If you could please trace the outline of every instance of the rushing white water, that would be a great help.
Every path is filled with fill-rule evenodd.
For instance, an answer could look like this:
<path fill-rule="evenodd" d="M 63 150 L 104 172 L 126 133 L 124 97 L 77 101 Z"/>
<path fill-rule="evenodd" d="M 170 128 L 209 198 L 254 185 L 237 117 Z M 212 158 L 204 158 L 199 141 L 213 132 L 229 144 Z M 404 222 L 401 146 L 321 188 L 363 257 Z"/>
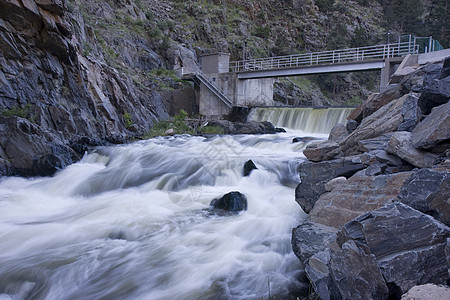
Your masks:
<path fill-rule="evenodd" d="M 294 200 L 294 188 L 298 181 L 297 166 L 303 160 L 301 143 L 292 144 L 292 138 L 306 134 L 297 131 L 273 135 L 219 136 L 210 138 L 183 136 L 154 139 L 121 146 L 101 148 L 51 177 L 30 179 L 18 178 L 2 178 L 0 185 L 0 299 L 242 299 L 268 299 L 269 295 L 277 295 L 282 299 L 287 299 L 296 283 L 295 275 L 299 268 L 299 261 L 292 252 L 290 244 L 291 230 L 306 216 Z M 213 213 L 209 208 L 209 201 L 235 189 L 248 197 L 248 211 L 232 215 Z M 251 158 L 258 167 L 249 177 L 242 177 L 242 165 Z"/>
<path fill-rule="evenodd" d="M 257 108 L 250 114 L 249 119 L 259 121 L 268 121 L 278 127 L 283 127 L 301 130 L 307 132 L 323 133 L 324 134 L 329 133 L 334 126 L 339 123 L 345 124 L 349 115 L 354 108 L 323 108 L 319 109 L 313 108 L 303 108 L 281 107 L 272 107 L 270 108 Z"/>

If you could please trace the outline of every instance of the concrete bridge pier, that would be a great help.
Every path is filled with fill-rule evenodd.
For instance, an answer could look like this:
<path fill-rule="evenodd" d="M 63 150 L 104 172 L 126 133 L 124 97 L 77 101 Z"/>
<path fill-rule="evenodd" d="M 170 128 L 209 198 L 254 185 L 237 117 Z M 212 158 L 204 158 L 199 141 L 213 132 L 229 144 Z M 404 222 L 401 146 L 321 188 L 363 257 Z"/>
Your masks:
<path fill-rule="evenodd" d="M 202 69 L 203 75 L 225 95 L 232 104 L 227 106 L 227 101 L 222 101 L 218 95 L 206 84 L 200 83 L 200 93 L 199 110 L 200 114 L 212 117 L 226 115 L 231 112 L 232 107 L 273 106 L 273 86 L 275 82 L 276 78 L 245 79 L 247 80 L 238 79 L 238 73 L 229 73 L 229 54 L 225 53 L 214 53 L 202 57 Z"/>

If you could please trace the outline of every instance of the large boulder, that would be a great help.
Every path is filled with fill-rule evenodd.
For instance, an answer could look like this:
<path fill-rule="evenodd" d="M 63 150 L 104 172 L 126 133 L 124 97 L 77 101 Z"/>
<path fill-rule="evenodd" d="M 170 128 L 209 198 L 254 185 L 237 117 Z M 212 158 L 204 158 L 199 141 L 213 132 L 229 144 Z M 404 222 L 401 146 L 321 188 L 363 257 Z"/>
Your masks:
<path fill-rule="evenodd" d="M 450 102 L 445 104 L 437 107 L 433 109 L 431 113 L 412 130 L 411 142 L 414 147 L 419 148 L 427 149 L 432 147 L 443 141 L 450 139 Z"/>
<path fill-rule="evenodd" d="M 346 155 L 357 153 L 357 146 L 359 141 L 373 138 L 389 132 L 396 131 L 398 128 L 404 121 L 402 113 L 405 102 L 409 103 L 411 98 L 415 98 L 415 95 L 406 95 L 398 99 L 390 102 L 379 109 L 368 117 L 364 118 L 358 128 L 354 131 L 345 139 L 339 144 Z"/>
<path fill-rule="evenodd" d="M 337 243 L 343 245 L 351 240 L 358 244 L 368 253 L 372 254 L 376 257 L 377 263 L 390 289 L 390 293 L 394 295 L 401 295 L 415 285 L 427 283 L 445 284 L 449 278 L 447 257 L 445 251 L 447 239 L 450 235 L 450 228 L 431 217 L 401 203 L 397 202 L 364 214 L 349 222 L 338 232 Z"/>
<path fill-rule="evenodd" d="M 308 260 L 305 268 L 307 275 L 313 286 L 315 291 L 321 299 L 388 299 L 388 288 L 378 267 L 374 255 L 367 253 L 358 244 L 353 241 L 348 241 L 339 248 L 333 249 L 328 248 L 323 251 L 317 253 Z"/>
<path fill-rule="evenodd" d="M 446 78 L 440 80 L 436 79 L 427 84 L 418 101 L 418 104 L 424 114 L 429 114 L 434 107 L 439 106 L 448 102 L 450 97 L 450 77 L 447 76 Z"/>
<path fill-rule="evenodd" d="M 356 217 L 364 213 L 384 206 L 391 203 L 396 199 L 402 187 L 404 182 L 411 174 L 410 172 L 403 172 L 389 175 L 369 176 L 355 175 L 351 177 L 344 183 L 334 189 L 330 192 L 322 195 L 315 204 L 309 215 L 309 221 L 318 223 L 335 228 L 339 228 Z"/>
<path fill-rule="evenodd" d="M 335 228 L 312 222 L 306 221 L 301 224 L 292 230 L 292 238 L 291 240 L 293 251 L 300 260 L 304 262 L 312 256 L 330 246 L 336 239 L 337 228 Z"/>
<path fill-rule="evenodd" d="M 411 141 L 412 134 L 409 132 L 403 131 L 399 131 L 392 134 L 388 143 L 387 152 L 394 154 L 404 160 L 413 165 L 417 167 L 424 168 L 433 166 L 436 160 L 437 156 L 431 153 L 419 150 L 414 147 Z"/>
<path fill-rule="evenodd" d="M 236 212 L 243 211 L 247 210 L 247 199 L 245 195 L 240 193 L 241 192 L 233 191 L 226 194 L 220 198 L 217 198 L 211 201 L 210 205 L 214 208 L 232 212 Z"/>
<path fill-rule="evenodd" d="M 403 122 L 398 126 L 397 130 L 400 131 L 412 131 L 414 128 L 419 122 L 422 116 L 422 112 L 420 108 L 418 106 L 418 98 L 416 95 L 412 94 L 406 99 L 403 105 L 401 115 L 402 113 L 403 118 Z"/>
<path fill-rule="evenodd" d="M 352 111 L 348 118 L 349 120 L 353 120 L 359 123 L 365 118 L 371 115 L 383 106 L 401 97 L 405 94 L 402 90 L 400 85 L 390 85 L 387 90 L 382 93 L 375 93 L 370 95 L 366 101 Z"/>
<path fill-rule="evenodd" d="M 303 151 L 303 153 L 307 159 L 316 162 L 322 161 L 329 160 L 334 158 L 341 153 L 341 149 L 338 143 L 332 140 L 328 140 L 320 142 L 309 144 Z"/>
<path fill-rule="evenodd" d="M 367 166 L 361 160 L 350 157 L 347 158 L 342 158 L 329 161 L 325 161 L 316 163 L 312 162 L 303 162 L 299 167 L 300 182 L 295 191 L 295 199 L 306 213 L 309 213 L 320 196 L 326 192 L 324 185 L 332 179 L 340 176 L 349 177 Z"/>
<path fill-rule="evenodd" d="M 450 287 L 442 285 L 428 284 L 421 285 L 415 286 L 409 290 L 406 294 L 403 294 L 401 300 L 414 300 L 418 299 L 423 300 L 450 299 Z"/>
<path fill-rule="evenodd" d="M 404 183 L 398 196 L 399 201 L 410 206 L 415 209 L 434 217 L 448 226 L 450 226 L 450 172 L 438 171 L 431 169 L 421 169 L 409 177 Z"/>
<path fill-rule="evenodd" d="M 336 142 L 339 142 L 346 138 L 349 134 L 346 125 L 342 124 L 343 123 L 338 123 L 338 124 L 334 126 L 330 132 L 328 139 Z"/>

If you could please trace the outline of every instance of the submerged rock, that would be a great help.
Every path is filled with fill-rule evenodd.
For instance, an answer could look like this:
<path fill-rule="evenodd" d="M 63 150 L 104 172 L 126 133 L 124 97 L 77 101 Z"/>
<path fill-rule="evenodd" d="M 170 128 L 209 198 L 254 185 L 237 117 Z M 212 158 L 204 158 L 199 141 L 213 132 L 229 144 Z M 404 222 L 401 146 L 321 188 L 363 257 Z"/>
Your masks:
<path fill-rule="evenodd" d="M 237 191 L 233 191 L 226 194 L 220 198 L 217 198 L 211 201 L 210 206 L 211 206 L 217 209 L 220 209 L 232 212 L 236 212 L 243 211 L 247 210 L 247 199 L 245 195 Z"/>
<path fill-rule="evenodd" d="M 252 160 L 248 160 L 244 165 L 243 170 L 243 176 L 249 176 L 253 170 L 258 169 Z"/>

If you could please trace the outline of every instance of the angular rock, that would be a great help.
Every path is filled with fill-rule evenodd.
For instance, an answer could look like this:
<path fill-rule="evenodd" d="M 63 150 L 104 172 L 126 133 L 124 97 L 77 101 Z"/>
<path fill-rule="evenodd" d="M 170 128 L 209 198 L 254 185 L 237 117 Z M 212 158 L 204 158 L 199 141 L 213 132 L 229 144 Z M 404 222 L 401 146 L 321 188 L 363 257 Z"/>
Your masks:
<path fill-rule="evenodd" d="M 325 190 L 328 192 L 332 191 L 335 188 L 343 184 L 348 180 L 346 179 L 348 178 L 340 176 L 342 177 L 338 177 L 331 180 L 325 184 Z"/>
<path fill-rule="evenodd" d="M 443 141 L 450 139 L 450 102 L 445 104 L 437 107 L 433 109 L 431 113 L 421 122 L 416 126 L 412 132 L 411 140 L 414 147 L 419 148 L 427 149 L 432 147 Z"/>
<path fill-rule="evenodd" d="M 432 216 L 448 226 L 450 226 L 450 172 L 438 171 L 430 169 L 421 169 L 405 181 L 401 190 L 398 196 L 399 201 L 415 209 Z"/>
<path fill-rule="evenodd" d="M 450 75 L 450 57 L 447 57 L 444 61 L 442 70 L 441 71 L 439 79 L 441 79 L 445 78 Z"/>
<path fill-rule="evenodd" d="M 346 125 L 346 128 L 349 133 L 349 134 L 353 132 L 358 127 L 360 123 L 359 123 L 354 120 L 349 120 Z"/>
<path fill-rule="evenodd" d="M 330 268 L 332 275 L 333 281 L 340 294 L 342 299 L 388 299 L 388 288 L 384 280 L 383 275 L 378 267 L 377 262 L 374 255 L 368 254 L 351 239 L 342 245 L 342 250 L 338 251 L 332 251 L 330 258 Z"/>
<path fill-rule="evenodd" d="M 422 115 L 422 111 L 421 110 L 418 106 L 418 97 L 415 95 L 410 95 L 405 101 L 403 105 L 402 111 L 403 121 L 398 127 L 397 130 L 400 131 L 412 131 L 417 124 L 418 124 L 420 120 Z"/>
<path fill-rule="evenodd" d="M 337 242 L 341 246 L 351 239 L 368 253 L 375 255 L 378 264 L 390 288 L 390 293 L 405 292 L 415 285 L 427 283 L 445 284 L 449 277 L 445 251 L 447 239 L 450 235 L 450 228 L 431 217 L 420 212 L 402 203 L 396 202 L 376 210 L 366 213 L 347 223 L 338 233 Z"/>
<path fill-rule="evenodd" d="M 366 169 L 365 170 L 365 174 L 368 176 L 375 176 L 383 174 L 383 173 L 387 166 L 386 164 L 378 163 L 371 165 Z"/>
<path fill-rule="evenodd" d="M 341 150 L 340 146 L 336 142 L 331 140 L 330 140 L 309 144 L 303 151 L 303 153 L 307 159 L 316 162 L 329 160 L 335 157 L 340 154 Z"/>
<path fill-rule="evenodd" d="M 387 133 L 370 139 L 366 139 L 358 141 L 358 150 L 362 152 L 368 152 L 374 150 L 385 150 L 387 147 L 388 142 L 390 138 L 391 133 Z"/>
<path fill-rule="evenodd" d="M 433 108 L 439 106 L 448 102 L 450 97 L 450 77 L 447 76 L 446 78 L 439 80 L 435 79 L 427 84 L 418 100 L 418 104 L 422 111 L 425 115 L 430 113 Z"/>
<path fill-rule="evenodd" d="M 379 109 L 390 102 L 399 98 L 403 96 L 404 94 L 401 89 L 401 85 L 390 85 L 387 90 L 382 93 L 378 94 L 374 94 L 373 98 L 369 97 L 363 104 L 364 108 L 363 109 L 363 117 L 365 118 L 371 115 Z"/>
<path fill-rule="evenodd" d="M 388 175 L 373 176 L 363 176 L 355 175 L 351 177 L 343 184 L 337 187 L 330 192 L 322 195 L 315 204 L 309 215 L 309 221 L 318 223 L 335 228 L 339 228 L 356 217 L 366 212 L 379 208 L 396 200 L 404 181 L 412 174 L 405 172 Z"/>
<path fill-rule="evenodd" d="M 330 262 L 331 251 L 327 247 L 327 249 L 312 256 L 307 262 L 305 266 L 305 270 L 307 275 L 313 286 L 315 292 L 319 295 L 320 299 L 341 299 L 340 293 L 333 281 L 329 266 Z"/>
<path fill-rule="evenodd" d="M 406 95 L 401 98 L 393 101 L 385 105 L 369 116 L 363 119 L 363 120 L 356 130 L 339 144 L 346 155 L 355 153 L 359 141 L 373 138 L 389 132 L 395 131 L 403 121 L 402 111 L 404 102 L 410 97 L 410 95 Z"/>
<path fill-rule="evenodd" d="M 383 150 L 376 150 L 371 152 L 379 162 L 389 164 L 387 165 L 393 166 L 400 167 L 405 165 L 404 161 L 403 161 L 398 157 L 392 154 L 390 154 Z"/>
<path fill-rule="evenodd" d="M 220 198 L 217 198 L 211 201 L 210 206 L 211 206 L 217 209 L 220 209 L 232 212 L 236 212 L 243 211 L 247 210 L 247 199 L 245 195 L 240 193 L 241 192 L 233 191 L 226 194 Z"/>
<path fill-rule="evenodd" d="M 249 160 L 244 164 L 243 169 L 243 176 L 249 176 L 252 171 L 253 170 L 258 169 L 252 160 Z"/>
<path fill-rule="evenodd" d="M 410 132 L 400 131 L 392 134 L 388 143 L 387 152 L 394 154 L 404 160 L 413 165 L 417 167 L 423 168 L 430 167 L 434 164 L 437 157 L 436 155 L 423 151 L 416 149 L 413 145 L 411 141 L 412 135 Z"/>
<path fill-rule="evenodd" d="M 450 299 L 450 287 L 441 285 L 429 284 L 425 284 L 423 285 L 419 285 L 412 288 L 406 293 L 402 295 L 401 300 L 414 300 L 418 299 L 425 300 L 448 299 Z"/>
<path fill-rule="evenodd" d="M 346 138 L 349 134 L 349 133 L 345 125 L 341 123 L 338 123 L 338 124 L 334 126 L 330 132 L 328 139 L 336 142 L 339 142 Z"/>
<path fill-rule="evenodd" d="M 336 238 L 337 229 L 331 227 L 316 223 L 307 221 L 292 229 L 292 237 L 291 242 L 293 251 L 300 260 L 304 262 L 312 256 L 328 247 L 335 242 Z"/>
<path fill-rule="evenodd" d="M 352 157 L 349 157 L 316 163 L 310 162 L 304 162 L 299 167 L 299 173 L 301 182 L 297 187 L 295 193 L 296 200 L 305 212 L 309 213 L 320 196 L 326 192 L 324 185 L 332 179 L 340 176 L 349 177 L 356 173 L 358 171 L 366 167 L 361 161 L 352 162 Z"/>

